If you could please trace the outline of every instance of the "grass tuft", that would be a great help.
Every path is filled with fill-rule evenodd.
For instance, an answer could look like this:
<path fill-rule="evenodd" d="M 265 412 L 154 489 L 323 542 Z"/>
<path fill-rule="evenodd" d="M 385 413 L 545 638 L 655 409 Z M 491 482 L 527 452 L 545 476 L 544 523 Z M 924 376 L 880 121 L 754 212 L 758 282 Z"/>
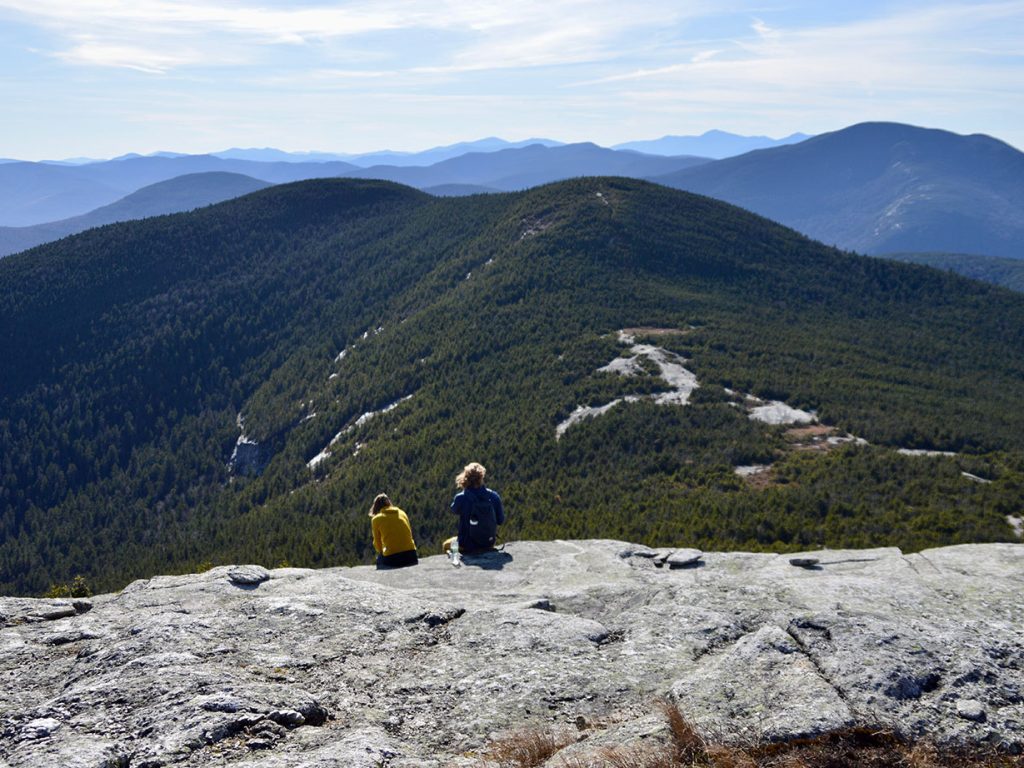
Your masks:
<path fill-rule="evenodd" d="M 678 708 L 668 701 L 662 700 L 657 705 L 665 717 L 669 727 L 672 738 L 672 747 L 677 765 L 709 765 L 709 755 L 706 743 L 691 724 L 687 721 Z"/>
<path fill-rule="evenodd" d="M 512 732 L 492 742 L 484 755 L 488 765 L 495 765 L 499 768 L 537 768 L 563 748 L 575 740 L 566 734 L 549 732 L 536 728 Z"/>

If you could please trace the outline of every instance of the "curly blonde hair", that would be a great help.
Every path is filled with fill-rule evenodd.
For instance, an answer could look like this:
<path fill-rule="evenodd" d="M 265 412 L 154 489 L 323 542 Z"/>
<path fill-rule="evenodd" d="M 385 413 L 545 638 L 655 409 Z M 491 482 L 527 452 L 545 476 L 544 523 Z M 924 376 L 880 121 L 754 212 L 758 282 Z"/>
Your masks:
<path fill-rule="evenodd" d="M 392 503 L 387 494 L 381 493 L 376 496 L 370 508 L 369 515 L 371 517 L 388 507 L 392 506 Z"/>
<path fill-rule="evenodd" d="M 486 473 L 486 469 L 479 463 L 475 462 L 471 462 L 465 466 L 461 473 L 456 477 L 456 486 L 461 489 L 472 488 L 478 488 L 483 486 Z"/>

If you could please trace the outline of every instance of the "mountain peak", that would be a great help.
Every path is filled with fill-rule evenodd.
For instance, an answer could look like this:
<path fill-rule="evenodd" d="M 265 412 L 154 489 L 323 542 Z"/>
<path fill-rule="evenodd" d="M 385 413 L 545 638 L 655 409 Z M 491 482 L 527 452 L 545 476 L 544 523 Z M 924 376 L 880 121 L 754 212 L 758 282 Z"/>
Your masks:
<path fill-rule="evenodd" d="M 947 131 L 889 122 L 864 122 L 787 146 L 771 148 L 672 173 L 658 180 L 675 187 L 723 199 L 783 223 L 820 240 L 867 253 L 906 251 L 976 252 L 987 255 L 1020 258 L 1024 216 L 1024 153 L 985 135 L 963 136 Z"/>

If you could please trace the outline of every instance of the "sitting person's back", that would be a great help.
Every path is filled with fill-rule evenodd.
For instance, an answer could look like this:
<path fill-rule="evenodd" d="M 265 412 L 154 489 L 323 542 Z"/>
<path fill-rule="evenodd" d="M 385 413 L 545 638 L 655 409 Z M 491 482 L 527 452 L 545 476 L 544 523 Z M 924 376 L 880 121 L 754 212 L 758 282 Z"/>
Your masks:
<path fill-rule="evenodd" d="M 471 554 L 488 551 L 495 547 L 497 535 L 497 526 L 503 523 L 505 519 L 502 503 L 499 495 L 484 485 L 486 470 L 480 463 L 473 462 L 466 466 L 456 479 L 457 486 L 462 489 L 454 498 L 451 504 L 451 511 L 459 516 L 458 533 L 457 537 L 460 553 Z M 444 543 L 444 550 L 449 551 L 452 539 Z"/>

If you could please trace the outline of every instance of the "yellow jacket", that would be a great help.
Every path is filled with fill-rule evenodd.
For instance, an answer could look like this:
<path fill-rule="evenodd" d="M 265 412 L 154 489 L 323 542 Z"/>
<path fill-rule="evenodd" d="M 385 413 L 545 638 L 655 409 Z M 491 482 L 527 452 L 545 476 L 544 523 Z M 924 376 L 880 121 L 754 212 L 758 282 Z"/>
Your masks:
<path fill-rule="evenodd" d="M 416 549 L 407 515 L 404 511 L 396 507 L 392 506 L 383 509 L 372 517 L 371 522 L 375 550 L 381 555 L 391 555 Z"/>

